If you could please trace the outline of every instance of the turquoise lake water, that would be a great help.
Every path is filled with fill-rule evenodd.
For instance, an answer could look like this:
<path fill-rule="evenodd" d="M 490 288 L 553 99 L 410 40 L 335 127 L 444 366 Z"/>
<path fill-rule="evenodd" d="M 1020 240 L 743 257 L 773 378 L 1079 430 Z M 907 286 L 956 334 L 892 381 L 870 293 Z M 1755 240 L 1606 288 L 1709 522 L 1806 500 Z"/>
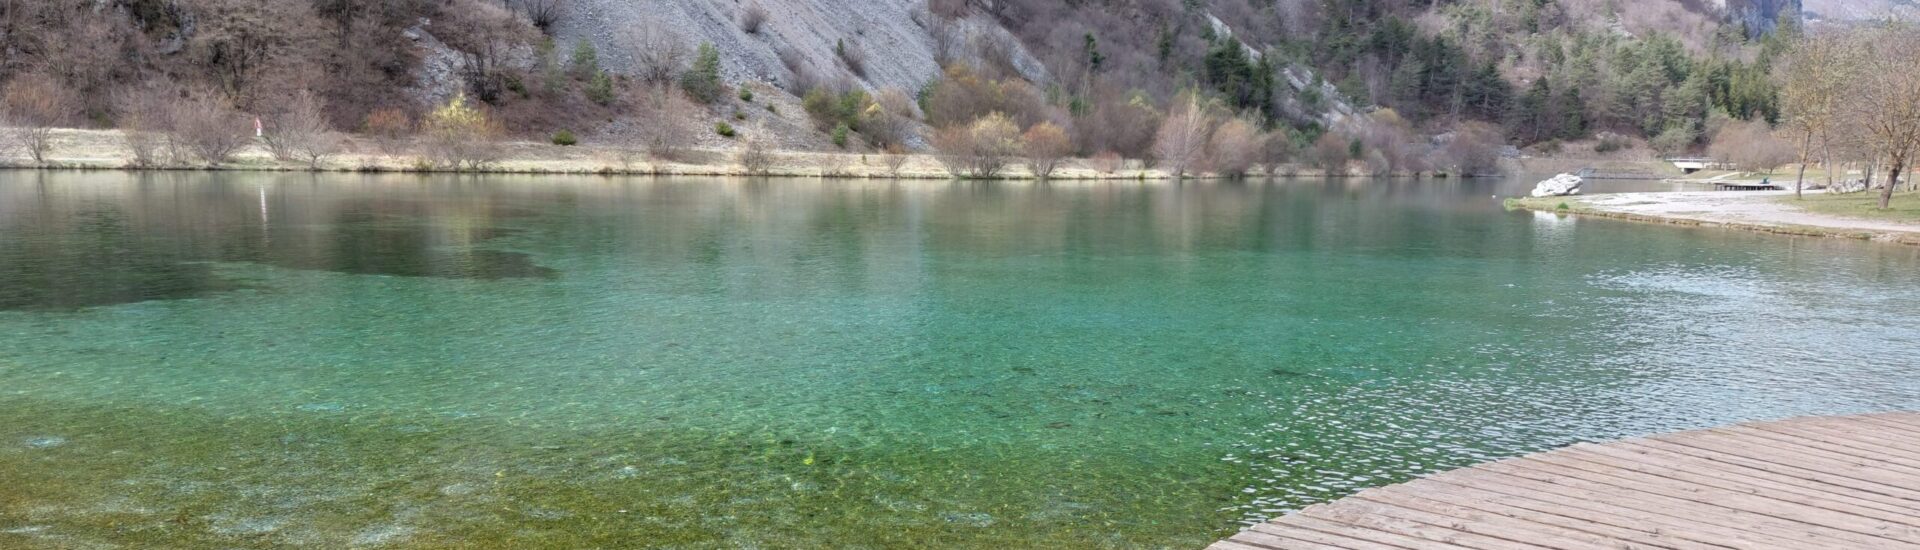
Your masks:
<path fill-rule="evenodd" d="M 1419 474 L 1579 442 L 1793 415 L 1920 409 L 1920 248 L 1505 212 L 1491 196 L 1520 193 L 1531 181 L 1321 181 L 1063 184 L 614 178 L 0 172 L 0 548 L 770 548 L 1025 547 L 1198 548 L 1253 521 Z M 1671 187 L 1653 183 L 1597 182 L 1598 192 Z"/>

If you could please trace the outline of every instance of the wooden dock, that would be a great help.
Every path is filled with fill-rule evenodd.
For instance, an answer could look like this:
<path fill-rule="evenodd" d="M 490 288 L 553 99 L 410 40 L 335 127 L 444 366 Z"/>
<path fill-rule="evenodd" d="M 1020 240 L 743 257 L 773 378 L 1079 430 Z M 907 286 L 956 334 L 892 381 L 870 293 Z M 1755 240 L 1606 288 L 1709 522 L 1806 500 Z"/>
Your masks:
<path fill-rule="evenodd" d="M 1692 550 L 1761 549 L 1920 549 L 1920 413 L 1891 413 L 1840 417 L 1813 417 L 1668 434 L 1601 444 L 1584 444 L 1437 474 L 1403 484 L 1371 489 L 1262 523 L 1210 546 L 1209 550 L 1336 549 L 1368 550 L 1651 549 Z"/>

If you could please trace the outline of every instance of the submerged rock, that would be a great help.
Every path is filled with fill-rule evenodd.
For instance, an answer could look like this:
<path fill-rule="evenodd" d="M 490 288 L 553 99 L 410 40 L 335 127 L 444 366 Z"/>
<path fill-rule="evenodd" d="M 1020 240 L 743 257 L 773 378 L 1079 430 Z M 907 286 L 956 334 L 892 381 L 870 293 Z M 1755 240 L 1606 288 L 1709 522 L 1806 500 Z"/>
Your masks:
<path fill-rule="evenodd" d="M 1531 193 L 1532 197 L 1567 196 L 1580 194 L 1583 178 L 1576 175 L 1563 173 L 1539 182 Z"/>
<path fill-rule="evenodd" d="M 63 446 L 68 443 L 67 439 L 63 437 L 54 436 L 31 437 L 25 441 L 25 445 L 29 448 L 36 449 L 46 449 Z"/>

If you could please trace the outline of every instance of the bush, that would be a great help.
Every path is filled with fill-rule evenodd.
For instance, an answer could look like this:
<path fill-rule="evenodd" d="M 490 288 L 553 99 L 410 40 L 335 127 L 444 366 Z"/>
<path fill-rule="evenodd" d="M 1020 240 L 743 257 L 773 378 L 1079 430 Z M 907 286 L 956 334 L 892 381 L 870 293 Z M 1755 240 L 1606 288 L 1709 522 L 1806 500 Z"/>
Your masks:
<path fill-rule="evenodd" d="M 550 139 L 552 144 L 560 146 L 573 146 L 579 143 L 574 133 L 569 130 L 563 129 L 553 133 Z"/>
<path fill-rule="evenodd" d="M 831 138 L 835 146 L 845 150 L 848 145 L 851 129 L 843 123 L 836 126 L 832 131 Z"/>
<path fill-rule="evenodd" d="M 569 68 L 572 72 L 574 77 L 581 80 L 588 80 L 601 72 L 597 56 L 597 51 L 591 43 L 585 40 L 578 41 L 570 59 Z"/>
<path fill-rule="evenodd" d="M 860 125 L 861 117 L 873 103 L 871 98 L 862 90 L 854 88 L 842 93 L 833 93 L 824 88 L 816 88 L 803 96 L 803 107 L 819 128 L 828 129 L 843 125 L 851 128 Z"/>
<path fill-rule="evenodd" d="M 769 17 L 768 10 L 756 3 L 749 6 L 742 14 L 740 23 L 743 31 L 748 34 L 757 34 L 759 33 Z"/>
<path fill-rule="evenodd" d="M 750 175 L 765 175 L 770 172 L 773 164 L 772 154 L 764 136 L 765 132 L 756 132 L 744 139 L 744 146 L 738 156 L 738 161 L 742 168 Z"/>
<path fill-rule="evenodd" d="M 1116 173 L 1124 166 L 1125 160 L 1121 155 L 1113 151 L 1103 151 L 1091 157 L 1090 161 L 1093 168 L 1100 173 L 1110 175 Z"/>
<path fill-rule="evenodd" d="M 302 90 L 263 121 L 264 128 L 263 139 L 274 156 L 279 160 L 304 162 L 311 169 L 318 169 L 325 159 L 335 153 L 341 143 L 341 137 L 333 131 L 325 117 L 325 109 L 321 100 L 311 92 Z"/>
<path fill-rule="evenodd" d="M 166 94 L 157 90 L 141 89 L 129 89 L 115 93 L 112 99 L 115 111 L 121 114 L 115 122 L 121 133 L 121 140 L 130 157 L 130 168 L 148 168 L 162 165 L 164 134 L 170 127 L 167 111 L 170 100 Z M 165 159 L 166 163 L 175 159 Z"/>
<path fill-rule="evenodd" d="M 681 145 L 686 139 L 684 128 L 696 107 L 692 106 L 681 94 L 673 93 L 672 89 L 652 88 L 639 98 L 635 118 L 646 122 L 640 125 L 640 141 L 651 157 L 660 160 L 671 160 L 678 157 Z"/>
<path fill-rule="evenodd" d="M 994 112 L 1009 116 L 1017 125 L 1028 126 L 1046 120 L 1046 105 L 1043 97 L 1029 85 L 1016 79 L 995 80 L 982 75 L 963 65 L 954 65 L 945 72 L 943 78 L 933 83 L 924 92 L 923 108 L 929 124 L 939 128 L 971 123 Z"/>
<path fill-rule="evenodd" d="M 1221 175 L 1234 178 L 1244 177 L 1259 160 L 1266 137 L 1260 133 L 1256 124 L 1236 118 L 1223 123 L 1214 133 L 1208 145 L 1208 163 L 1214 172 Z"/>
<path fill-rule="evenodd" d="M 496 162 L 501 152 L 496 142 L 501 132 L 500 124 L 483 110 L 469 101 L 463 93 L 428 114 L 423 122 L 423 132 L 431 148 L 430 153 L 440 168 L 456 170 L 480 170 Z"/>
<path fill-rule="evenodd" d="M 1066 131 L 1060 127 L 1048 122 L 1043 122 L 1028 129 L 1022 138 L 1028 166 L 1035 177 L 1043 179 L 1050 178 L 1062 159 L 1072 153 L 1073 145 Z"/>
<path fill-rule="evenodd" d="M 368 113 L 360 131 L 373 138 L 382 151 L 387 154 L 395 154 L 400 144 L 413 131 L 412 122 L 406 112 L 396 108 L 381 108 Z"/>
<path fill-rule="evenodd" d="M 906 163 L 910 158 L 905 147 L 899 144 L 895 143 L 886 146 L 882 161 L 887 174 L 891 177 L 898 177 Z"/>
<path fill-rule="evenodd" d="M 594 103 L 603 106 L 611 105 L 615 98 L 614 83 L 610 74 L 604 70 L 595 75 L 588 85 L 585 92 L 588 99 Z"/>
<path fill-rule="evenodd" d="M 638 79 L 658 87 L 668 87 L 681 71 L 687 56 L 687 51 L 680 35 L 667 30 L 658 29 L 648 26 L 639 26 L 630 31 L 627 37 L 630 48 L 634 53 Z"/>
<path fill-rule="evenodd" d="M 723 121 L 716 124 L 715 129 L 716 133 L 721 136 L 731 138 L 736 136 L 736 129 L 728 123 Z"/>
<path fill-rule="evenodd" d="M 839 58 L 853 74 L 862 77 L 866 77 L 866 53 L 856 44 L 850 45 L 842 38 L 836 42 L 835 53 Z"/>
<path fill-rule="evenodd" d="M 53 128 L 66 121 L 80 101 L 69 88 L 50 76 L 31 74 L 15 78 L 0 93 L 0 132 L 13 146 L 25 150 L 36 162 L 43 163 L 48 152 L 51 148 Z"/>
<path fill-rule="evenodd" d="M 236 110 L 225 100 L 213 97 L 211 93 L 201 93 L 197 98 L 176 103 L 173 110 L 170 140 L 209 164 L 217 165 L 226 162 L 250 141 L 252 132 L 251 120 Z"/>
<path fill-rule="evenodd" d="M 692 68 L 682 76 L 682 86 L 693 99 L 702 103 L 710 104 L 720 99 L 724 90 L 720 78 L 720 67 L 721 63 L 717 47 L 710 42 L 702 44 L 699 48 Z"/>
<path fill-rule="evenodd" d="M 1593 150 L 1597 153 L 1609 153 L 1625 149 L 1630 145 L 1627 139 L 1616 134 L 1606 133 L 1600 137 Z"/>
<path fill-rule="evenodd" d="M 738 97 L 741 101 L 751 103 L 754 99 L 754 94 L 752 90 L 744 86 L 740 89 Z"/>
<path fill-rule="evenodd" d="M 934 136 L 934 146 L 940 151 L 940 159 L 953 176 L 968 178 L 993 178 L 998 176 L 1009 160 L 1020 153 L 1022 134 L 1009 116 L 999 113 L 992 113 L 966 125 L 958 125 L 944 128 Z"/>

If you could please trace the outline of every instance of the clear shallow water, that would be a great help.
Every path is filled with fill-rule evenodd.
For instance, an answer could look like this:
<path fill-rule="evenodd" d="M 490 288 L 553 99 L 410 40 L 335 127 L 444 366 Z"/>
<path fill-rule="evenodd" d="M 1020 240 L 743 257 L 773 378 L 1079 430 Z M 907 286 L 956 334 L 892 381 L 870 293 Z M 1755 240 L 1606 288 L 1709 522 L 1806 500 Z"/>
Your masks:
<path fill-rule="evenodd" d="M 1292 181 L 1260 184 L 1009 184 L 555 178 L 0 172 L 0 548 L 287 547 L 850 547 L 945 546 L 1200 547 L 1248 522 L 1414 475 L 1582 441 L 1793 415 L 1919 408 L 1920 248 L 1502 212 L 1490 195 L 1517 193 L 1529 182 Z M 1657 183 L 1602 182 L 1599 191 L 1661 187 Z"/>

